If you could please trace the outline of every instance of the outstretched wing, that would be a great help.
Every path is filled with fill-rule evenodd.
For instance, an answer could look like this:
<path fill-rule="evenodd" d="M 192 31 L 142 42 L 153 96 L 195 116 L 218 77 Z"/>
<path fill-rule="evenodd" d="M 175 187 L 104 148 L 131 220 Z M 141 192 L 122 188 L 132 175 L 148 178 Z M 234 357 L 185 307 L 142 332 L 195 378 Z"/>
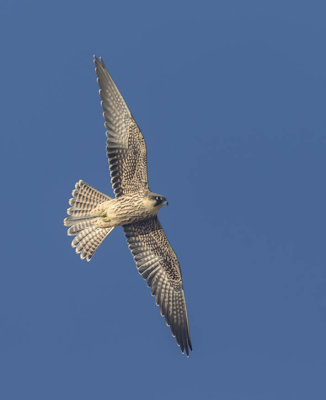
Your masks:
<path fill-rule="evenodd" d="M 107 154 L 109 161 L 111 181 L 116 198 L 124 194 L 142 190 L 143 189 L 148 189 L 147 164 L 146 145 L 142 133 L 133 118 L 124 100 L 106 68 L 102 59 L 98 59 L 94 57 L 95 68 L 98 77 L 99 91 L 102 101 L 103 113 L 105 121 L 107 140 Z"/>
<path fill-rule="evenodd" d="M 192 350 L 184 291 L 183 288 L 181 272 L 178 260 L 173 250 L 166 237 L 162 227 L 157 217 L 154 217 L 149 219 L 135 223 L 123 226 L 129 247 L 134 257 L 139 273 L 147 280 L 147 284 L 151 287 L 151 293 L 155 296 L 156 304 L 160 306 L 161 313 L 165 318 L 182 351 L 189 355 L 189 349 Z"/>

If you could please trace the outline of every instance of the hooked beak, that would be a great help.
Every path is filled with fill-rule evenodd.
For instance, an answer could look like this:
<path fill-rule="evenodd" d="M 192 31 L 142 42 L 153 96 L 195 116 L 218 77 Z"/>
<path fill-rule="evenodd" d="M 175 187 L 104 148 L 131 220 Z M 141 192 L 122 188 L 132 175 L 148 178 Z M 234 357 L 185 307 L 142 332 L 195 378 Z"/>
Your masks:
<path fill-rule="evenodd" d="M 165 200 L 164 199 L 163 206 L 166 205 L 168 206 L 168 202 L 169 201 Z"/>

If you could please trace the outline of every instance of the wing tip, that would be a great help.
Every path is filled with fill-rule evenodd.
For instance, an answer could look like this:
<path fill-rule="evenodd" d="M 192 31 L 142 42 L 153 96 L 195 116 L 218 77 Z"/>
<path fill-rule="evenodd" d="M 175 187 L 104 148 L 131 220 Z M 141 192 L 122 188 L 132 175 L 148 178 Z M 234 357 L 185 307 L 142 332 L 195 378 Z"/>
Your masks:
<path fill-rule="evenodd" d="M 190 351 L 192 351 L 192 346 L 190 340 L 190 338 L 186 338 L 189 339 L 185 342 L 187 343 L 178 343 L 177 341 L 178 348 L 179 346 L 182 353 L 183 354 L 185 354 L 185 352 L 188 359 L 190 355 Z"/>
<path fill-rule="evenodd" d="M 93 61 L 95 65 L 100 65 L 104 68 L 106 68 L 104 62 L 103 58 L 100 56 L 101 57 L 97 57 L 94 53 L 93 55 Z"/>
<path fill-rule="evenodd" d="M 95 65 L 95 69 L 97 72 L 97 69 L 100 64 L 99 60 L 95 54 L 93 54 L 93 62 Z"/>

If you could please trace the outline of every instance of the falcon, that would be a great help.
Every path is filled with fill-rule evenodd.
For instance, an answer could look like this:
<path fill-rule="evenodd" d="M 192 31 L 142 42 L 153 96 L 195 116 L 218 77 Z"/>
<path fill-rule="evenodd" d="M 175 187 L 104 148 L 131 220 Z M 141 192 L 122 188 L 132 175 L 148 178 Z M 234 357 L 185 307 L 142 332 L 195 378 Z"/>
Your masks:
<path fill-rule="evenodd" d="M 68 217 L 64 219 L 64 225 L 70 228 L 67 232 L 69 236 L 75 236 L 72 241 L 72 245 L 81 258 L 90 261 L 94 253 L 102 242 L 116 226 L 122 226 L 126 237 L 129 248 L 134 258 L 138 271 L 147 282 L 158 306 L 183 353 L 189 356 L 189 352 L 192 348 L 181 270 L 177 257 L 170 244 L 157 217 L 158 212 L 161 207 L 168 204 L 167 199 L 162 195 L 151 192 L 148 185 L 147 168 L 147 153 L 144 138 L 128 107 L 108 71 L 102 59 L 94 56 L 95 67 L 105 122 L 107 140 L 106 147 L 113 190 L 116 198 L 107 196 L 81 180 L 76 183 L 69 203 L 71 207 L 67 210 Z"/>

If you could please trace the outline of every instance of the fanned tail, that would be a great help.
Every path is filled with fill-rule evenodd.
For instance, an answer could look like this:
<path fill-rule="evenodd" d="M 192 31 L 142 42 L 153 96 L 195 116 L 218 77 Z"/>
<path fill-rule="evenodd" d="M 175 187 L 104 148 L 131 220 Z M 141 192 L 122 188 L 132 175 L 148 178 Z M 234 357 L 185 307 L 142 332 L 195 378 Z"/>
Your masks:
<path fill-rule="evenodd" d="M 102 228 L 94 226 L 92 222 L 98 217 L 96 216 L 91 216 L 90 213 L 97 205 L 111 199 L 112 198 L 100 192 L 81 180 L 76 183 L 75 188 L 72 193 L 72 197 L 69 201 L 70 207 L 67 211 L 68 217 L 64 219 L 64 225 L 69 227 L 67 232 L 69 236 L 76 235 L 71 244 L 76 250 L 76 254 L 80 253 L 80 257 L 89 261 L 99 246 L 105 238 L 115 227 Z"/>

